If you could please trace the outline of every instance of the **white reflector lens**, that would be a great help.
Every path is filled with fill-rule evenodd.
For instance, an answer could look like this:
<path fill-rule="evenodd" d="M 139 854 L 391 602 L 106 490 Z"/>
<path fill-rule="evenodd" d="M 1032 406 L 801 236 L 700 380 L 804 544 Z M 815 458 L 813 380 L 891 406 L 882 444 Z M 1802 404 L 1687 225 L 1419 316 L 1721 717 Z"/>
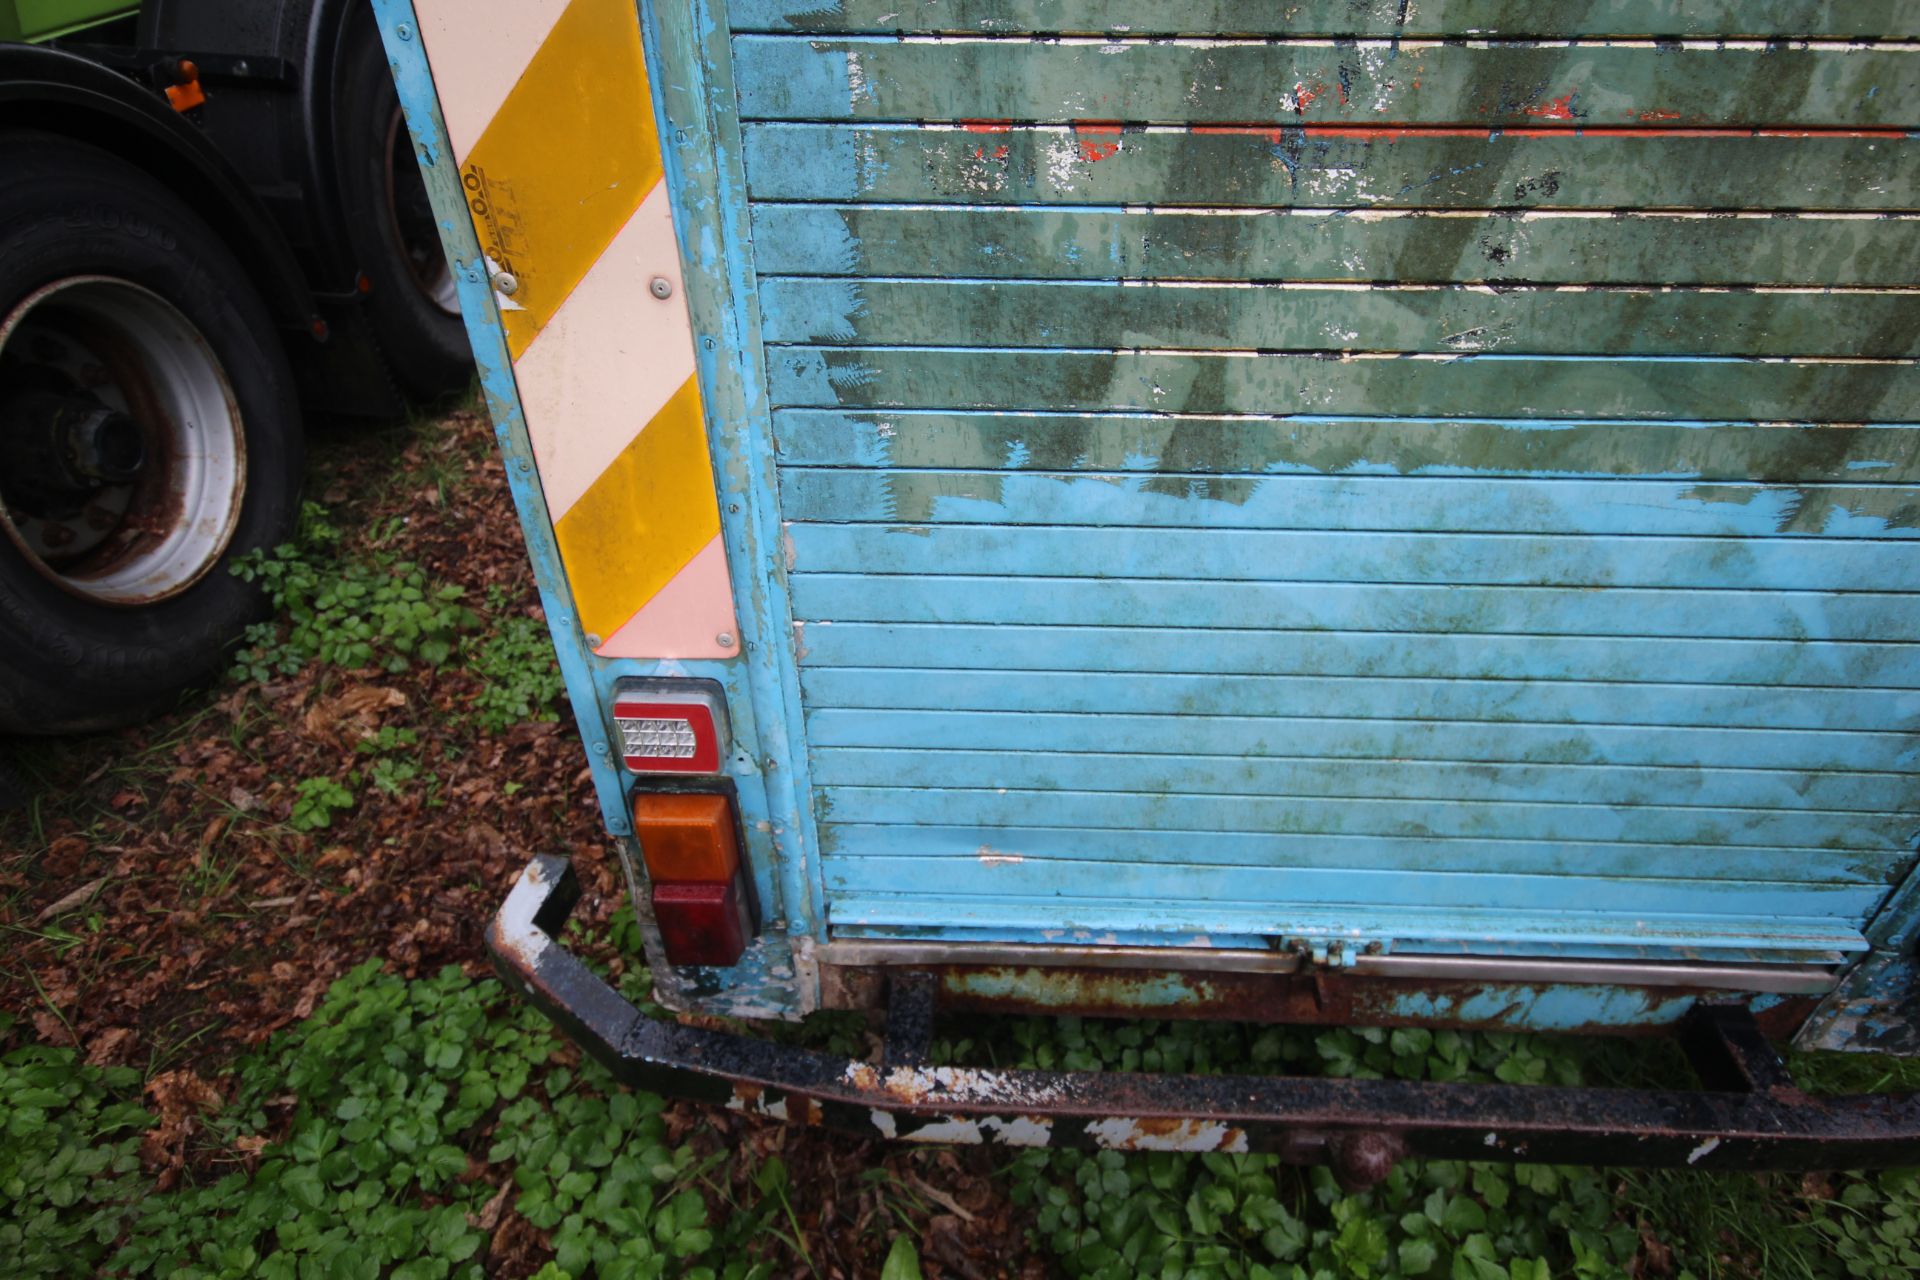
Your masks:
<path fill-rule="evenodd" d="M 717 774 L 730 748 L 725 707 L 719 686 L 709 681 L 675 680 L 630 680 L 619 683 L 612 713 L 626 769 L 638 773 Z"/>
<path fill-rule="evenodd" d="M 625 719 L 617 722 L 623 737 L 623 754 L 643 758 L 692 759 L 697 753 L 698 739 L 691 722 L 685 719 L 664 718 L 660 719 Z"/>

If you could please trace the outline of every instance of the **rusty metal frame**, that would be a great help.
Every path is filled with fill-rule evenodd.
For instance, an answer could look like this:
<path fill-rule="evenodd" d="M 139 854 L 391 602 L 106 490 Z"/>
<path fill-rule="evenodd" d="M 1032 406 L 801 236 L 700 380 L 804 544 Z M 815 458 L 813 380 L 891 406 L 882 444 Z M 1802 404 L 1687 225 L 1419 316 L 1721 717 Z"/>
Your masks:
<path fill-rule="evenodd" d="M 1410 952 L 1358 955 L 1345 970 L 1356 977 L 1427 978 L 1454 981 L 1605 984 L 1646 987 L 1677 987 L 1786 995 L 1824 995 L 1835 989 L 1847 958 L 1835 955 L 1832 963 L 1738 963 L 1671 960 L 1611 960 L 1461 955 Z M 893 968 L 1069 967 L 1076 969 L 1293 975 L 1314 969 L 1309 958 L 1298 951 L 1198 947 L 837 939 L 812 949 L 813 960 L 823 967 L 854 970 Z"/>
<path fill-rule="evenodd" d="M 1736 1169 L 1894 1166 L 1920 1159 L 1920 1094 L 1814 1096 L 1801 1092 L 1745 1007 L 1702 1003 L 1687 1020 L 1680 1040 L 1705 1087 L 1695 1090 L 1637 1090 L 1288 1077 L 1192 1076 L 1002 1070 L 924 1065 L 938 994 L 935 982 L 910 970 L 893 975 L 887 1046 L 879 1064 L 647 1017 L 555 941 L 580 892 L 564 859 L 541 857 L 529 864 L 488 931 L 488 944 L 503 977 L 627 1084 L 778 1118 L 915 1142 L 1276 1153 L 1296 1162 L 1328 1162 L 1351 1187 L 1379 1181 L 1401 1157 Z"/>

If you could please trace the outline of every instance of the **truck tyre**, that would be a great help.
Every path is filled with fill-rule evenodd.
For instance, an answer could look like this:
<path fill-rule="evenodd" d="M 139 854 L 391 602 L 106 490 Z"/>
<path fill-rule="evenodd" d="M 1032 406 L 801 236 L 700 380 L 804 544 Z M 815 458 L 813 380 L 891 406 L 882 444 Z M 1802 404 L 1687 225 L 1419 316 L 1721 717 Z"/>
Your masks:
<path fill-rule="evenodd" d="M 45 133 L 0 131 L 0 322 L 0 730 L 33 733 L 92 729 L 133 721 L 218 671 L 246 624 L 264 613 L 261 595 L 228 571 L 237 557 L 284 542 L 294 531 L 303 466 L 302 428 L 286 358 L 270 316 L 240 264 L 199 216 L 148 174 L 100 150 Z"/>
<path fill-rule="evenodd" d="M 348 18 L 342 36 L 335 90 L 337 170 L 351 245 L 371 288 L 366 300 L 367 315 L 400 389 L 418 404 L 467 390 L 472 378 L 472 362 L 457 293 L 370 6 L 362 5 Z"/>

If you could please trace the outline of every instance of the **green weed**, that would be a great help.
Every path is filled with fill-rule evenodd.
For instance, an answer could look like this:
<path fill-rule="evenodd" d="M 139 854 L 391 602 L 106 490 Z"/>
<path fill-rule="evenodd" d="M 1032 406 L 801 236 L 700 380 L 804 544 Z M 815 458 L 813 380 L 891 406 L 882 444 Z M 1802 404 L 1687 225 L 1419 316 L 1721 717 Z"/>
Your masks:
<path fill-rule="evenodd" d="M 310 831 L 330 827 L 335 816 L 352 808 L 356 802 L 353 792 L 346 786 L 328 777 L 316 777 L 303 780 L 297 784 L 295 797 L 288 822 L 297 831 Z"/>
<path fill-rule="evenodd" d="M 311 660 L 351 668 L 377 666 L 392 673 L 405 670 L 414 657 L 437 667 L 452 655 L 459 633 L 478 624 L 473 611 L 460 603 L 464 588 L 451 584 L 431 585 L 417 566 L 381 556 L 365 562 L 317 563 L 289 544 L 270 552 L 254 551 L 234 566 L 235 575 L 262 586 L 280 619 L 248 627 L 235 670 L 239 677 L 259 681 L 296 672 Z"/>
<path fill-rule="evenodd" d="M 526 721 L 555 719 L 564 685 L 545 624 L 521 614 L 503 617 L 491 631 L 467 645 L 466 665 L 483 683 L 472 705 L 472 715 L 482 731 L 495 732 Z"/>
<path fill-rule="evenodd" d="M 351 668 L 377 665 L 390 672 L 404 671 L 414 657 L 436 667 L 450 658 L 461 633 L 477 625 L 478 617 L 461 602 L 465 589 L 453 584 L 431 584 L 418 566 L 378 551 L 364 559 L 340 561 L 336 554 L 343 537 L 322 506 L 305 502 L 296 541 L 249 553 L 233 566 L 232 573 L 262 589 L 277 617 L 248 627 L 233 673 L 239 678 L 263 682 L 275 675 L 291 675 L 313 660 Z"/>
<path fill-rule="evenodd" d="M 0 1057 L 0 1227 L 0 1256 L 9 1259 L 9 1273 L 26 1276 L 91 1272 L 106 1255 L 146 1187 L 137 1156 L 140 1136 L 153 1120 L 137 1102 L 140 1074 L 128 1068 L 96 1069 L 79 1062 L 71 1051 L 35 1045 L 16 1049 Z M 13 1020 L 0 1014 L 0 1036 Z"/>
<path fill-rule="evenodd" d="M 262 1149 L 257 1169 L 148 1199 L 109 1266 L 133 1276 L 224 1277 L 388 1276 L 401 1280 L 482 1275 L 488 1202 L 499 1196 L 550 1236 L 557 1256 L 542 1276 L 762 1280 L 772 1266 L 746 1257 L 766 1218 L 754 1211 L 713 1219 L 703 1192 L 706 1169 L 687 1144 L 669 1145 L 658 1096 L 618 1090 L 598 1068 L 555 1065 L 559 1045 L 544 1020 L 489 981 L 473 982 L 454 969 L 408 984 L 368 963 L 335 984 L 314 1016 L 238 1066 L 233 1099 L 217 1119 L 229 1141 L 269 1128 L 269 1109 L 286 1093 L 299 1099 L 285 1138 Z"/>

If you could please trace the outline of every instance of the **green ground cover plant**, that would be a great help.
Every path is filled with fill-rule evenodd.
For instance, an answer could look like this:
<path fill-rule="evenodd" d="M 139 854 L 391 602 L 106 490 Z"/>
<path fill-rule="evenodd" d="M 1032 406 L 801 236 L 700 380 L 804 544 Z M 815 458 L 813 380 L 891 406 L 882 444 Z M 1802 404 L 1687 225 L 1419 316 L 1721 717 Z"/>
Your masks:
<path fill-rule="evenodd" d="M 436 580 L 418 565 L 384 549 L 376 537 L 350 555 L 342 554 L 342 534 L 323 505 L 307 502 L 297 539 L 268 551 L 254 551 L 234 565 L 234 575 L 261 588 L 275 616 L 249 627 L 231 670 L 235 679 L 260 683 L 299 672 L 312 664 L 344 669 L 372 668 L 391 675 L 406 672 L 413 663 L 462 669 L 478 680 L 467 713 L 481 733 L 497 733 L 519 723 L 554 719 L 565 688 L 544 622 L 513 609 L 507 592 L 495 585 L 486 592 L 483 613 L 468 606 L 465 586 Z M 384 790 L 406 781 L 390 765 L 374 779 Z"/>
<path fill-rule="evenodd" d="M 703 1154 L 669 1135 L 663 1098 L 620 1089 L 593 1063 L 578 1063 L 537 1012 L 455 969 L 407 982 L 369 961 L 335 983 L 314 1013 L 235 1065 L 192 1177 L 155 1191 L 135 1152 L 154 1118 L 140 1102 L 138 1071 L 87 1067 L 71 1051 L 34 1045 L 0 1055 L 0 1250 L 20 1276 L 383 1277 L 411 1280 L 485 1276 L 490 1233 L 508 1205 L 550 1242 L 544 1280 L 655 1277 L 742 1280 L 815 1271 L 780 1157 L 759 1158 L 749 1178 L 758 1198 L 743 1202 L 725 1164 L 755 1157 L 724 1147 Z M 1745 1275 L 1892 1280 L 1920 1270 L 1920 1176 L 1911 1170 L 1842 1178 L 1788 1201 L 1768 1180 L 1674 1172 L 1623 1174 L 1592 1168 L 1407 1161 L 1376 1189 L 1347 1195 L 1324 1169 L 1299 1170 L 1262 1155 L 1031 1151 L 1009 1155 L 1003 1177 L 1060 1274 L 1102 1280 L 1337 1280 L 1427 1276 L 1463 1280 Z M 1299 1070 L 1412 1078 L 1583 1081 L 1582 1045 L 1539 1037 L 1344 1029 L 1321 1031 L 1178 1023 L 1006 1019 L 983 1022 L 978 1038 L 940 1043 L 939 1056 L 1054 1067 Z M 897 1232 L 882 1278 L 923 1274 L 910 1233 Z M 803 1034 L 838 1039 L 846 1029 L 832 1024 Z M 635 970 L 621 984 L 636 995 L 647 979 Z"/>

